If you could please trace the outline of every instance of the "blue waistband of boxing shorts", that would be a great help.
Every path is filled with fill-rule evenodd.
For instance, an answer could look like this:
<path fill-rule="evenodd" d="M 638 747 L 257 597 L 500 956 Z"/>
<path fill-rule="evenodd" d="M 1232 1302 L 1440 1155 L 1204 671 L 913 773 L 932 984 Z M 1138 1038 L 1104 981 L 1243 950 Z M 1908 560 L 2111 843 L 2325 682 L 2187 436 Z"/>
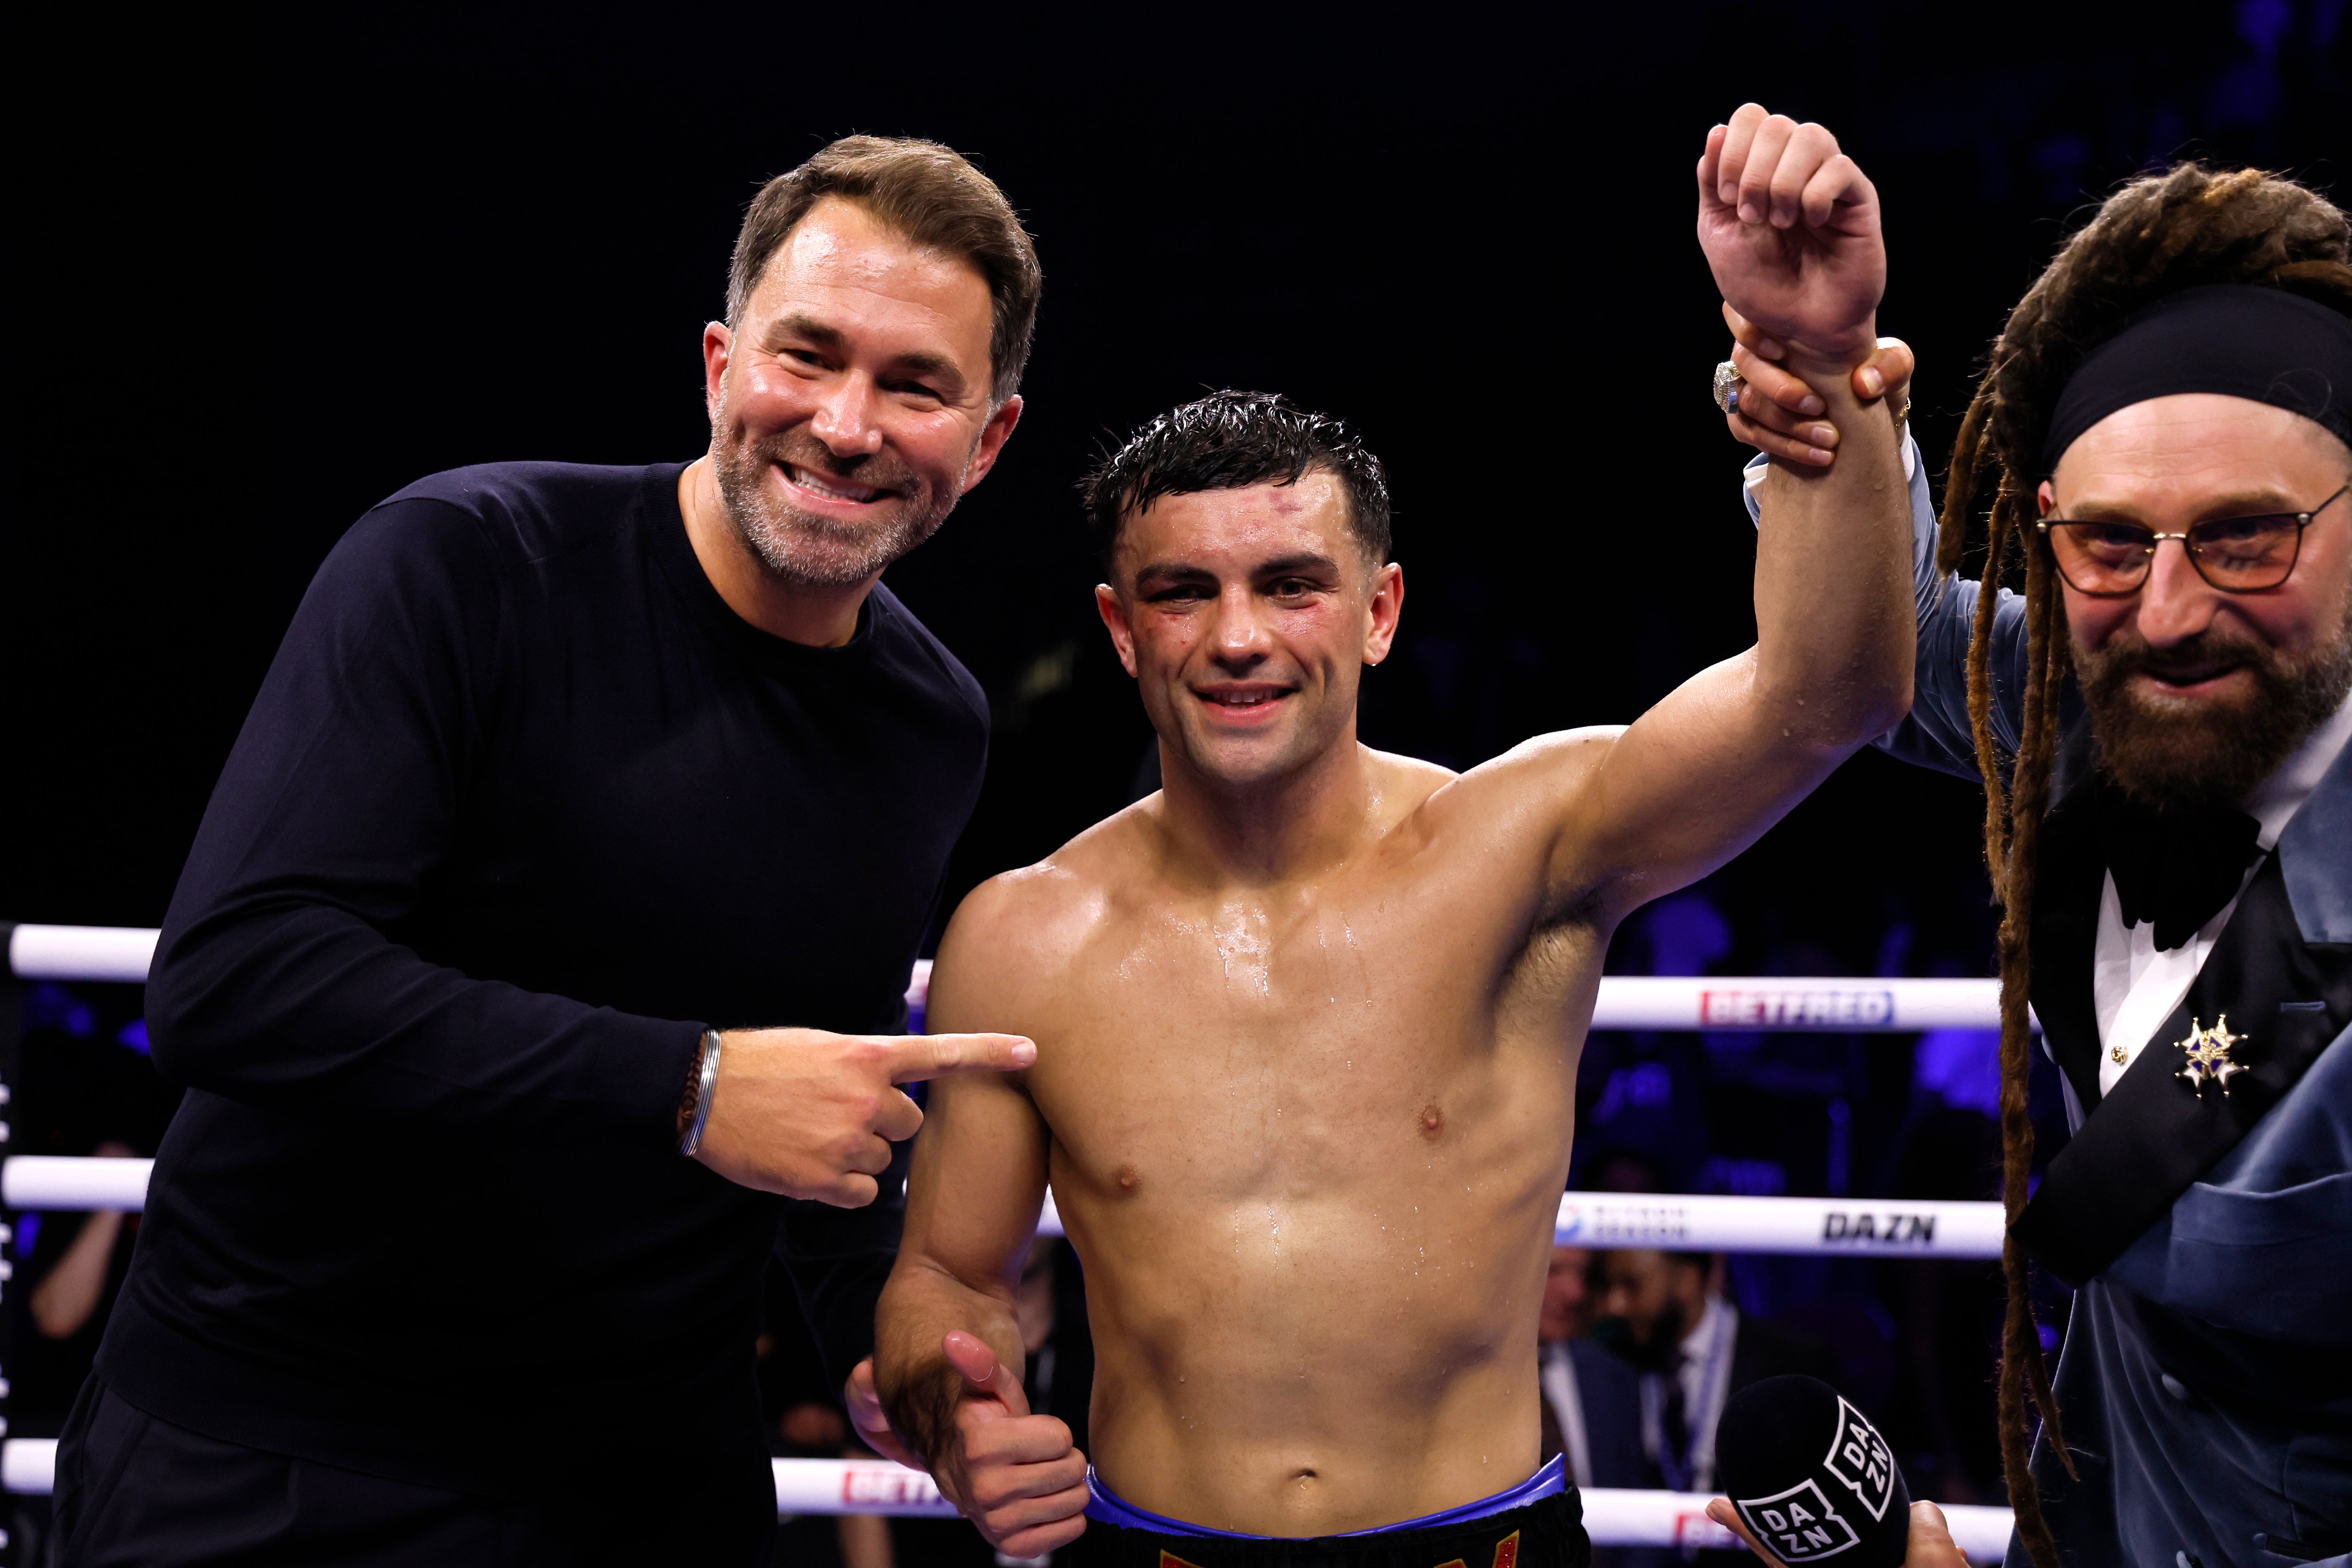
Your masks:
<path fill-rule="evenodd" d="M 1524 1481 L 1486 1498 L 1434 1513 L 1371 1529 L 1344 1532 L 1339 1538 L 1370 1537 L 1465 1524 L 1564 1493 L 1568 1486 L 1564 1456 L 1554 1458 Z M 1117 1496 L 1089 1466 L 1087 1475 L 1090 1500 L 1085 1511 L 1088 1520 L 1118 1528 L 1139 1530 L 1165 1535 L 1253 1541 L 1281 1539 L 1197 1526 L 1133 1507 Z"/>

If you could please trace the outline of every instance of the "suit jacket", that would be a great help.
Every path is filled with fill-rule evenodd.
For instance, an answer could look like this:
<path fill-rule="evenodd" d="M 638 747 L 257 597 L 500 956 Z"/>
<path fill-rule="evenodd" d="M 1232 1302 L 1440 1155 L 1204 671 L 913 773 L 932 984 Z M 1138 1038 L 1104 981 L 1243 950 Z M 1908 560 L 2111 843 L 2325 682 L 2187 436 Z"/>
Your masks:
<path fill-rule="evenodd" d="M 1592 1474 L 1576 1479 L 1582 1484 L 1606 1488 L 1639 1488 L 1656 1484 L 1645 1477 L 1647 1462 L 1642 1449 L 1638 1375 L 1630 1364 L 1588 1337 L 1566 1342 Z M 1544 1463 L 1564 1452 L 1563 1415 L 1554 1409 L 1547 1392 L 1541 1408 L 1541 1458 Z"/>
<path fill-rule="evenodd" d="M 2066 814 L 2099 785 L 2078 721 L 2071 724 L 2034 912 L 2035 1000 L 2050 1055 L 2064 1071 L 2077 1137 L 2053 1164 L 2019 1233 L 2031 1250 L 2078 1286 L 2055 1387 L 2079 1480 L 2069 1480 L 2043 1443 L 2032 1465 L 2063 1552 L 2079 1566 L 2321 1563 L 2352 1568 L 2352 750 L 2341 754 L 2253 879 L 2170 1027 L 2224 1009 L 2254 1041 L 2264 1093 L 2202 1101 L 2169 1076 L 2181 1058 L 2164 1049 L 2145 1050 L 2103 1105 L 2098 1097 L 2089 970 L 2104 863 L 2064 828 Z M 1912 484 L 1919 643 L 1914 711 L 1880 746 L 1895 755 L 1972 778 L 1977 770 L 1966 705 L 1966 655 L 1979 587 L 1935 574 L 1936 523 L 1921 477 Z M 2011 752 L 2020 735 L 2025 667 L 2022 605 L 2005 591 L 1995 609 L 1991 664 L 1994 733 Z"/>

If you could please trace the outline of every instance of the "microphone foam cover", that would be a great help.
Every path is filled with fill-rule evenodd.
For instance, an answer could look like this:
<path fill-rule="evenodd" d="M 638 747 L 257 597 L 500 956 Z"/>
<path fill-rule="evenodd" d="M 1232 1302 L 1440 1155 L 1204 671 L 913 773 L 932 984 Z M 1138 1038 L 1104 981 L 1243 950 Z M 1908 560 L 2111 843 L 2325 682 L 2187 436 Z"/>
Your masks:
<path fill-rule="evenodd" d="M 1715 1451 L 1717 1479 L 1756 1538 L 1790 1565 L 1835 1561 L 1841 1568 L 1900 1568 L 1906 1555 L 1910 1500 L 1903 1477 L 1884 1437 L 1858 1410 L 1826 1384 L 1807 1375 L 1785 1375 L 1759 1381 L 1727 1401 L 1718 1425 Z"/>

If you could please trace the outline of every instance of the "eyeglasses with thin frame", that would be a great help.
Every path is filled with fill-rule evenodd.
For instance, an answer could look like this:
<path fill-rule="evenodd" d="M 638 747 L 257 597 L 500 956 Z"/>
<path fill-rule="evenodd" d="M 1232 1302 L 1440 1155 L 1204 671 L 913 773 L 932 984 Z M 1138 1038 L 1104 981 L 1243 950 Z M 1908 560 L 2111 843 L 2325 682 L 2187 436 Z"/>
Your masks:
<path fill-rule="evenodd" d="M 2094 596 L 2121 596 L 2137 591 L 2147 578 L 2156 550 L 2164 540 L 2180 540 L 2192 567 L 2206 583 L 2225 593 L 2252 593 L 2277 587 L 2290 576 L 2298 558 L 2303 533 L 2317 515 L 2352 489 L 2349 483 L 2307 510 L 2206 520 L 2183 531 L 2159 531 L 2122 521 L 2044 520 L 2036 526 L 2049 541 L 2060 576 L 2078 592 Z"/>

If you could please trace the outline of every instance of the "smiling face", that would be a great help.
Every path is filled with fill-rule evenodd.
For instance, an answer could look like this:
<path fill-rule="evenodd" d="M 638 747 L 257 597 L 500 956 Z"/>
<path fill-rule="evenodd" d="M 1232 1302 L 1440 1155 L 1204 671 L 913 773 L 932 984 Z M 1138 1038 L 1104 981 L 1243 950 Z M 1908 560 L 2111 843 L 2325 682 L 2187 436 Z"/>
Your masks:
<path fill-rule="evenodd" d="M 813 207 L 770 259 L 738 322 L 707 328 L 704 344 L 713 466 L 731 525 L 771 574 L 802 587 L 846 588 L 864 583 L 934 532 L 959 498 L 985 474 L 1019 416 L 1020 399 L 991 402 L 992 298 L 984 276 L 968 261 L 914 245 L 851 202 L 828 197 Z"/>
<path fill-rule="evenodd" d="M 1098 607 L 1162 742 L 1168 767 L 1182 766 L 1204 781 L 1236 788 L 1286 777 L 1352 742 L 1360 669 L 1387 657 L 1403 597 L 1400 567 L 1370 563 L 1349 528 L 1346 488 L 1328 471 L 1311 470 L 1296 482 L 1164 496 L 1125 520 L 1113 562 L 1114 584 L 1097 588 Z"/>
<path fill-rule="evenodd" d="M 2063 588 L 2076 666 L 2104 762 L 2124 787 L 2154 802 L 2239 801 L 2340 704 L 2352 679 L 2352 496 L 2319 510 L 2304 532 L 2293 574 L 2275 589 L 2228 594 L 2203 581 L 2177 541 L 2160 542 L 2140 588 L 2126 595 L 2102 598 Z M 2121 521 L 2170 534 L 2208 520 L 2310 510 L 2352 478 L 2352 452 L 2314 421 L 2247 399 L 2196 393 L 2153 399 L 2124 408 L 2090 428 L 2068 448 L 2039 495 L 2042 514 L 2074 521 Z"/>

